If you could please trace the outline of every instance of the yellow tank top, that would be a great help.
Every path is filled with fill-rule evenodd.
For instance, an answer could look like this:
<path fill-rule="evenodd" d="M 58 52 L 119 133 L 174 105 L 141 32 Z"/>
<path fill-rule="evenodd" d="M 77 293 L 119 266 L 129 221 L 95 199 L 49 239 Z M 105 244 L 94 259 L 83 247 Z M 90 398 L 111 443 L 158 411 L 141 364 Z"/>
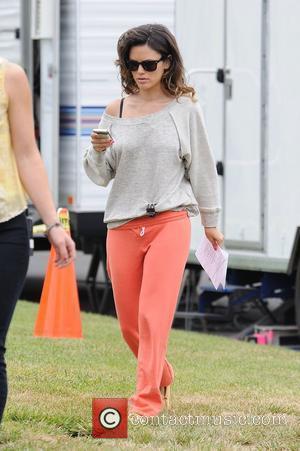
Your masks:
<path fill-rule="evenodd" d="M 16 216 L 22 212 L 27 208 L 27 195 L 20 180 L 14 153 L 12 147 L 9 128 L 8 113 L 8 97 L 5 91 L 4 82 L 4 76 L 6 64 L 4 60 L 0 60 L 0 222 L 4 222 Z"/>

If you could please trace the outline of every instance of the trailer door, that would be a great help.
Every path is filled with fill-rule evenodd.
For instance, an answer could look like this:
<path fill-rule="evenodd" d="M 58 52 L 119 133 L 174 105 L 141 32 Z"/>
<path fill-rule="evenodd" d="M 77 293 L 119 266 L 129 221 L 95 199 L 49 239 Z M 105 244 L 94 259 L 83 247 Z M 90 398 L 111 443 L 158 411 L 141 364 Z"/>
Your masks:
<path fill-rule="evenodd" d="M 224 0 L 190 0 L 188 8 L 185 1 L 176 0 L 176 21 L 175 34 L 182 55 L 188 83 L 196 89 L 198 99 L 202 109 L 208 133 L 210 144 L 216 160 L 219 164 L 219 172 L 222 173 L 222 165 L 224 157 L 224 101 L 223 84 L 217 81 L 217 70 L 224 67 Z M 198 246 L 203 231 L 199 216 L 191 218 L 192 233 L 191 238 L 191 249 L 195 250 Z M 220 174 L 218 178 L 222 207 L 223 205 L 223 178 Z M 220 229 L 223 230 L 223 220 L 220 224 Z M 192 254 L 189 258 L 194 258 Z"/>
<path fill-rule="evenodd" d="M 222 207 L 222 222 L 220 226 L 225 238 L 225 245 L 229 248 L 263 249 L 262 239 L 264 186 L 262 182 L 263 168 L 264 129 L 262 126 L 264 101 L 265 68 L 264 64 L 265 52 L 264 46 L 265 36 L 262 32 L 265 20 L 265 0 L 205 0 L 192 0 L 189 9 L 178 0 L 176 6 L 176 34 L 190 82 L 196 89 L 203 111 L 213 152 L 217 161 Z M 194 239 L 199 243 L 199 231 Z"/>
<path fill-rule="evenodd" d="M 262 249 L 263 205 L 264 196 L 262 183 L 263 179 L 262 153 L 264 143 L 262 126 L 264 101 L 262 96 L 265 91 L 262 84 L 265 80 L 263 63 L 265 54 L 262 38 L 262 29 L 264 22 L 264 11 L 265 1 L 261 0 L 227 0 L 225 4 L 225 82 L 224 86 L 225 118 L 224 166 L 225 170 L 224 183 L 224 234 L 228 246 L 237 248 Z"/>

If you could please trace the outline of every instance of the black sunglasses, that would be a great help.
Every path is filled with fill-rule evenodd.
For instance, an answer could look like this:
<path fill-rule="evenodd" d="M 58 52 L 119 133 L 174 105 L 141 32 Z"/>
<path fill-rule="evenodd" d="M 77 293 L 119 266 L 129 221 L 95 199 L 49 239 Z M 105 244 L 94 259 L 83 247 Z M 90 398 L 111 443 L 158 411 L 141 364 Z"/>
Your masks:
<path fill-rule="evenodd" d="M 126 65 L 127 69 L 130 71 L 137 71 L 139 67 L 140 63 L 141 64 L 144 70 L 150 72 L 155 71 L 157 68 L 157 64 L 165 58 L 163 57 L 162 57 L 158 60 L 146 60 L 139 62 L 135 60 L 127 60 Z"/>

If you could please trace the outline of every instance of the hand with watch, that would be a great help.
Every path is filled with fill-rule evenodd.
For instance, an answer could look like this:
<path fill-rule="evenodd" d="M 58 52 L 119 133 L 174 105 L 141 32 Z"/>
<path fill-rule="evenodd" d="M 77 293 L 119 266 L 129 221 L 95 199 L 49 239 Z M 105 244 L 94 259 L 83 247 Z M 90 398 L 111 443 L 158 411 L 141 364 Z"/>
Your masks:
<path fill-rule="evenodd" d="M 54 247 L 56 252 L 56 256 L 55 263 L 58 268 L 62 268 L 68 265 L 74 260 L 76 255 L 75 244 L 71 237 L 64 229 L 61 223 L 57 220 L 47 225 L 46 234 L 50 242 Z"/>

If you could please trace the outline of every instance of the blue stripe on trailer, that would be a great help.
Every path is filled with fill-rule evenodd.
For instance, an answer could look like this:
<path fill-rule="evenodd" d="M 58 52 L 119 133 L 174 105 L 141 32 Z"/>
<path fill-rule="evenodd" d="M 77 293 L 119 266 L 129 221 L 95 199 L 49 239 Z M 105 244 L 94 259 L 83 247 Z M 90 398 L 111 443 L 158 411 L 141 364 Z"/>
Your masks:
<path fill-rule="evenodd" d="M 101 118 L 102 114 L 106 107 L 104 106 L 80 106 L 80 119 L 81 123 L 80 132 L 80 136 L 89 136 L 91 133 L 93 128 L 97 127 L 98 124 Z M 77 136 L 77 107 L 70 105 L 60 105 L 60 136 Z"/>

